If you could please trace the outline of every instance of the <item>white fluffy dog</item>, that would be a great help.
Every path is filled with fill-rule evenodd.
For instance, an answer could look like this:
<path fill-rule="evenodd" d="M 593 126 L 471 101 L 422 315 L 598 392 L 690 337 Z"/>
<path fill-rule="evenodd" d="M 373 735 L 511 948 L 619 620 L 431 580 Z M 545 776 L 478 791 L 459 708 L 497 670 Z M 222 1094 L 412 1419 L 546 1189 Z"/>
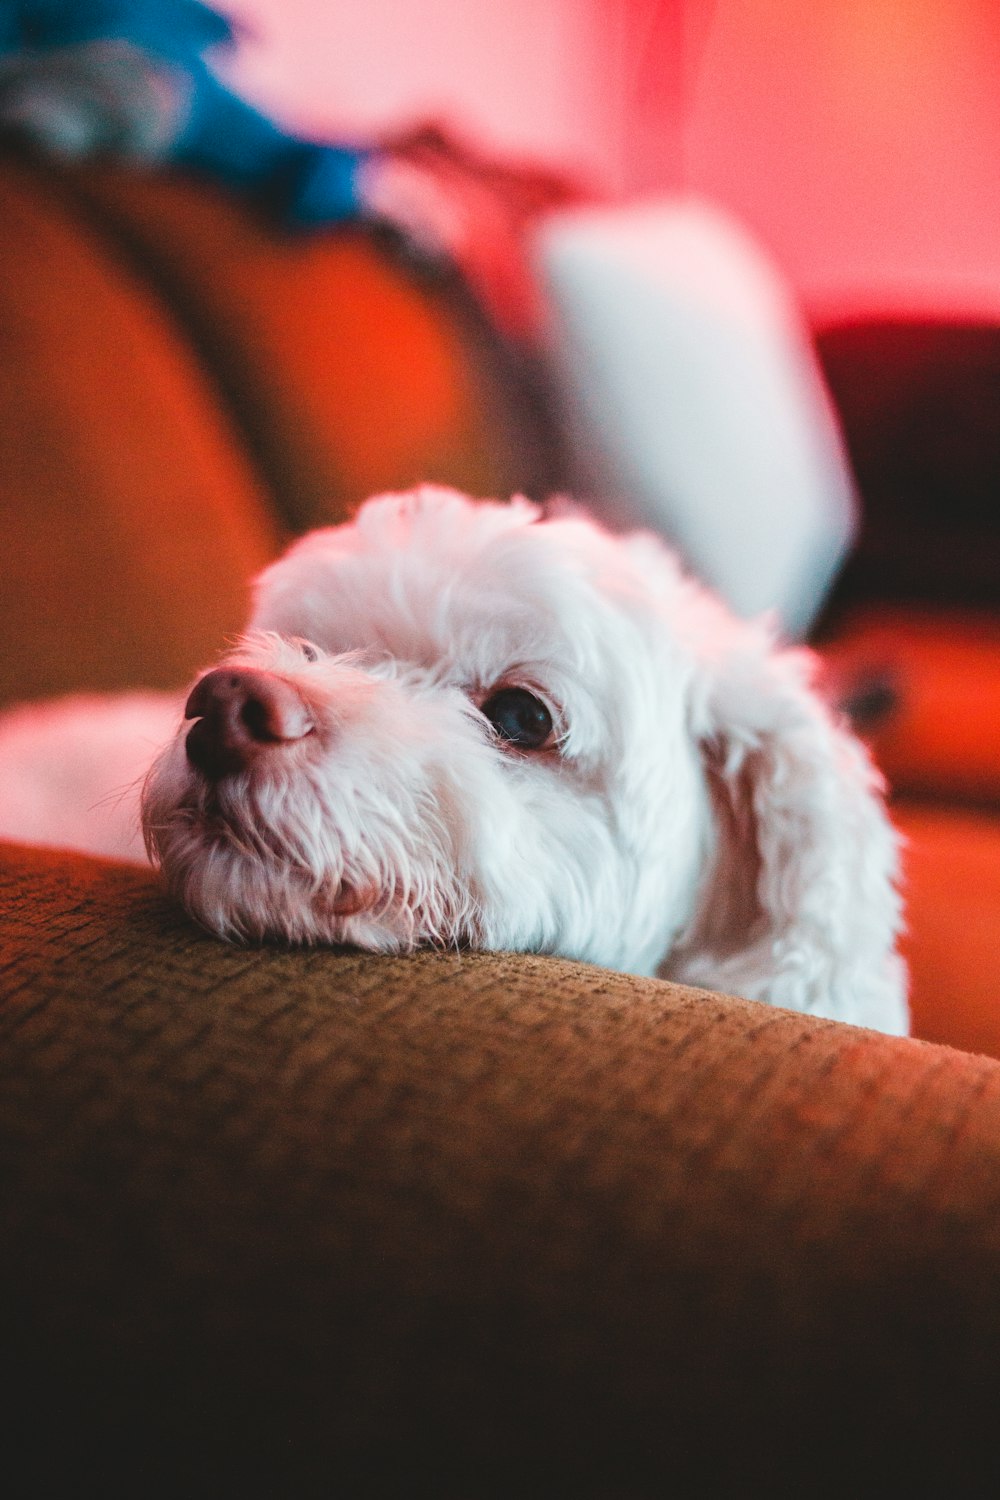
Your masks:
<path fill-rule="evenodd" d="M 179 900 L 199 922 L 222 937 L 344 943 L 385 952 L 426 944 L 545 952 L 672 978 L 892 1032 L 906 1030 L 905 974 L 894 947 L 900 920 L 896 844 L 867 754 L 812 691 L 810 654 L 777 649 L 767 626 L 738 620 L 682 572 L 672 555 L 648 534 L 613 538 L 576 512 L 546 520 L 532 504 L 472 502 L 455 492 L 429 487 L 367 502 L 352 523 L 307 535 L 258 579 L 249 633 L 192 690 L 179 728 L 176 707 L 142 699 L 150 738 L 171 713 L 175 732 L 144 781 L 142 815 L 147 847 Z"/>

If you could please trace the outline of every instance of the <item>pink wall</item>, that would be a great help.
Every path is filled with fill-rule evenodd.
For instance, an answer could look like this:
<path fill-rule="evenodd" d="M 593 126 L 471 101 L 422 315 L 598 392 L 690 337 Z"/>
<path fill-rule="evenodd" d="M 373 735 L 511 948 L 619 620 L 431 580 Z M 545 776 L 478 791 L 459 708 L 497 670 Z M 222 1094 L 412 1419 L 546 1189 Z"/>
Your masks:
<path fill-rule="evenodd" d="M 988 0 L 495 0 L 230 0 L 229 10 L 256 25 L 259 39 L 241 54 L 236 76 L 256 99 L 298 125 L 334 133 L 371 130 L 422 113 L 441 115 L 508 150 L 533 152 L 584 170 L 623 192 L 692 188 L 732 208 L 772 251 L 814 313 L 870 306 L 1000 311 L 1000 3 Z"/>
<path fill-rule="evenodd" d="M 444 118 L 501 148 L 567 163 L 605 180 L 618 180 L 622 145 L 619 78 L 627 63 L 621 54 L 634 0 L 360 0 L 217 0 L 255 32 L 242 46 L 234 76 L 254 100 L 305 129 L 334 135 L 370 131 L 419 118 Z"/>
<path fill-rule="evenodd" d="M 689 93 L 682 155 L 685 182 L 734 208 L 776 254 L 814 312 L 861 306 L 985 310 L 1000 315 L 1000 5 L 990 0 L 717 0 Z"/>

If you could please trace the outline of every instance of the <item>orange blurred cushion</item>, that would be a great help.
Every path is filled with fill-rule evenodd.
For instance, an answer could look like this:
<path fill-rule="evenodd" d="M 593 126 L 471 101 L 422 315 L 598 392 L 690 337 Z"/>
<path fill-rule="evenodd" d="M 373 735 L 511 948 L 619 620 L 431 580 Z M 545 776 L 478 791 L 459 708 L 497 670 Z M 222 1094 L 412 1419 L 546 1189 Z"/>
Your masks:
<path fill-rule="evenodd" d="M 12 154 L 0 155 L 0 220 L 4 227 L 0 283 L 0 596 L 3 602 L 4 651 L 0 657 L 0 702 L 76 689 L 110 689 L 136 684 L 167 686 L 182 683 L 243 623 L 246 578 L 270 557 L 279 542 L 261 493 L 206 380 L 164 306 L 62 192 L 50 171 Z"/>
<path fill-rule="evenodd" d="M 894 819 L 908 842 L 904 857 L 907 934 L 903 944 L 911 975 L 912 1032 L 916 1037 L 1000 1058 L 1000 818 L 964 810 L 902 803 L 893 808 Z"/>
<path fill-rule="evenodd" d="M 437 479 L 476 494 L 508 494 L 524 478 L 525 449 L 513 412 L 514 391 L 505 385 L 489 342 L 452 291 L 404 266 L 359 228 L 343 228 L 312 234 L 283 231 L 226 192 L 189 178 L 101 169 L 72 174 L 67 181 L 114 226 L 123 243 L 146 264 L 190 332 L 277 498 L 285 524 L 297 531 L 336 520 L 371 493 Z"/>
<path fill-rule="evenodd" d="M 893 687 L 897 703 L 866 737 L 893 791 L 1000 803 L 1000 615 L 880 607 L 857 613 L 823 652 L 841 692 L 883 678 Z"/>

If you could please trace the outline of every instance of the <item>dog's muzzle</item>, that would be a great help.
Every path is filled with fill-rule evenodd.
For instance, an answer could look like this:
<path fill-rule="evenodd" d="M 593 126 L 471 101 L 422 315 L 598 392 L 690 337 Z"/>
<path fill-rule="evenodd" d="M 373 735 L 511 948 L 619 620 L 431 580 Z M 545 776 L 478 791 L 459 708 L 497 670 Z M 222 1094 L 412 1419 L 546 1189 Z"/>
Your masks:
<path fill-rule="evenodd" d="M 185 739 L 186 755 L 192 766 L 213 782 L 246 770 L 259 761 L 287 749 L 315 731 L 315 723 L 306 705 L 294 687 L 279 676 L 252 668 L 220 668 L 207 673 L 194 687 L 185 705 L 185 718 L 196 720 Z"/>

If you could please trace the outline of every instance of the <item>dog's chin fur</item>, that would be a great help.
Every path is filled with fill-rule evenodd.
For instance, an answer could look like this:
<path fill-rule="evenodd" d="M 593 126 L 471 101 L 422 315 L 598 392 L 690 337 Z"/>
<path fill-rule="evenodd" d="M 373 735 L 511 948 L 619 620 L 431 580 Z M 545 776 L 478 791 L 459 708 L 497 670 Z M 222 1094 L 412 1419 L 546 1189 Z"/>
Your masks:
<path fill-rule="evenodd" d="M 149 852 L 190 914 L 221 937 L 353 944 L 380 952 L 434 945 L 556 952 L 638 973 L 654 972 L 892 1031 L 906 1030 L 905 982 L 894 946 L 899 923 L 896 845 L 867 756 L 814 694 L 808 655 L 777 650 L 766 626 L 741 622 L 682 574 L 671 554 L 650 536 L 613 538 L 578 514 L 546 521 L 527 501 L 497 506 L 431 487 L 367 502 L 352 523 L 303 538 L 258 580 L 251 629 L 225 663 L 277 674 L 307 706 L 314 732 L 268 749 L 241 773 L 212 782 L 188 762 L 182 729 L 151 767 L 142 802 Z M 504 745 L 479 710 L 493 690 L 523 685 L 546 702 L 555 723 L 553 743 L 533 752 Z M 302 640 L 320 649 L 308 660 Z"/>

